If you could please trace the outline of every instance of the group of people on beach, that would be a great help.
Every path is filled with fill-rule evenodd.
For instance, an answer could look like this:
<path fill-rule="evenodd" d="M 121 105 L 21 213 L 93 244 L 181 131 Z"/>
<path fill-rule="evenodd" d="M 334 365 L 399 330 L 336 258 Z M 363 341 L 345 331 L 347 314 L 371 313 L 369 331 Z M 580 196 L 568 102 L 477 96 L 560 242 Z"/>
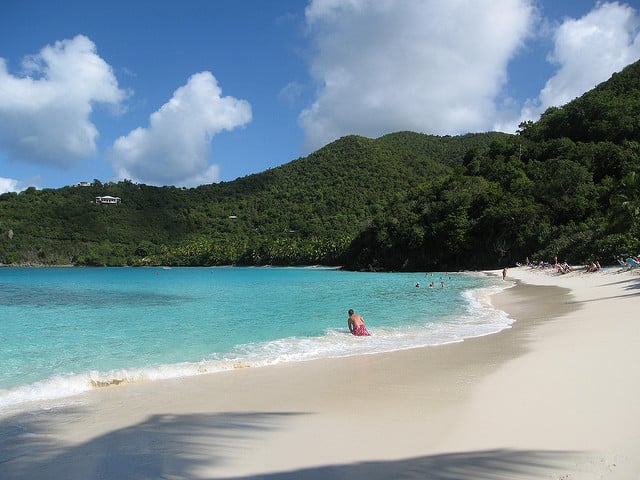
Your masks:
<path fill-rule="evenodd" d="M 558 273 L 568 273 L 572 271 L 572 268 L 566 260 L 560 264 L 558 261 L 557 255 L 554 259 L 554 263 L 547 262 L 543 261 L 544 260 L 531 262 L 528 257 L 526 257 L 525 266 L 532 268 L 541 269 L 552 268 Z M 522 264 L 518 262 L 517 265 L 522 267 Z"/>
<path fill-rule="evenodd" d="M 623 268 L 630 269 L 637 267 L 640 267 L 640 255 L 636 256 L 631 255 L 629 256 L 621 255 L 619 259 L 618 258 L 618 262 Z"/>
<path fill-rule="evenodd" d="M 527 256 L 524 265 L 518 262 L 517 266 L 526 266 L 532 268 L 540 269 L 553 268 L 556 273 L 566 274 L 571 272 L 575 269 L 565 260 L 564 262 L 560 263 L 557 256 L 556 256 L 553 263 L 542 261 L 537 261 L 531 262 Z M 584 267 L 585 272 L 595 272 L 601 270 L 601 266 L 598 260 L 593 260 Z"/>
<path fill-rule="evenodd" d="M 598 271 L 602 268 L 599 262 L 600 261 L 592 261 L 592 262 L 585 266 L 586 271 L 589 272 L 594 272 Z"/>

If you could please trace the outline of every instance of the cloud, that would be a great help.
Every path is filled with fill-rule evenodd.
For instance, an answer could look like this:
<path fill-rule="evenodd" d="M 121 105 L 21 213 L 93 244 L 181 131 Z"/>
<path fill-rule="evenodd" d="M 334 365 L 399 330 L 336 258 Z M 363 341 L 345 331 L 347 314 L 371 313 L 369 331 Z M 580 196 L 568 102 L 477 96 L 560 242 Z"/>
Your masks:
<path fill-rule="evenodd" d="M 248 102 L 231 97 L 222 97 L 220 88 L 214 76 L 209 72 L 203 72 L 192 75 L 186 84 L 176 90 L 170 100 L 150 116 L 150 124 L 148 128 L 138 128 L 115 141 L 111 152 L 112 162 L 118 178 L 158 185 L 178 185 L 191 186 L 218 181 L 219 171 L 217 165 L 209 165 L 211 140 L 214 136 L 224 130 L 231 130 L 250 122 L 252 118 L 251 106 Z"/>
<path fill-rule="evenodd" d="M 289 105 L 294 105 L 298 102 L 302 95 L 304 88 L 302 84 L 294 81 L 289 83 L 279 91 L 278 98 L 285 100 Z"/>
<path fill-rule="evenodd" d="M 128 94 L 120 88 L 111 68 L 96 52 L 96 47 L 90 39 L 81 34 L 71 39 L 63 40 L 44 47 L 37 55 L 26 57 L 22 63 L 23 75 L 16 76 L 9 73 L 5 59 L 0 59 L 0 147 L 8 152 L 9 156 L 32 163 L 60 166 L 68 166 L 79 159 L 93 154 L 96 150 L 97 128 L 90 120 L 93 104 L 100 103 L 119 107 Z"/>
<path fill-rule="evenodd" d="M 0 194 L 10 192 L 20 192 L 27 189 L 31 186 L 38 188 L 38 186 L 41 181 L 40 177 L 36 176 L 25 180 L 16 180 L 16 179 L 0 177 Z"/>
<path fill-rule="evenodd" d="M 7 178 L 0 177 L 0 194 L 8 192 L 16 192 L 21 190 L 20 184 L 18 180 Z"/>
<path fill-rule="evenodd" d="M 343 135 L 352 133 L 373 136 L 405 129 L 436 134 L 452 134 L 486 130 L 498 117 L 495 101 L 507 82 L 507 64 L 531 33 L 535 15 L 533 3 L 528 0 L 481 0 L 472 2 L 457 0 L 442 2 L 415 0 L 313 0 L 306 10 L 307 27 L 314 46 L 310 72 L 318 88 L 314 103 L 301 112 L 299 121 L 305 132 L 305 150 L 315 149 Z"/>
<path fill-rule="evenodd" d="M 547 81 L 538 98 L 528 102 L 522 113 L 522 120 L 536 120 L 549 106 L 561 106 L 606 80 L 614 73 L 640 58 L 640 18 L 635 10 L 629 6 L 615 2 L 598 4 L 591 12 L 579 19 L 566 19 L 557 29 L 554 34 L 554 49 L 548 60 L 559 66 L 557 72 Z"/>

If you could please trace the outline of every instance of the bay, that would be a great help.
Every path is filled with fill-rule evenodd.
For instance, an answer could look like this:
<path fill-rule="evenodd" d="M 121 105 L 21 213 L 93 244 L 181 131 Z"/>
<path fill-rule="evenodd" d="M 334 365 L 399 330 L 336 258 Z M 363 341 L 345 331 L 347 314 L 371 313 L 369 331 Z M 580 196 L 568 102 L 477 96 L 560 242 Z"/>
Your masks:
<path fill-rule="evenodd" d="M 69 397 L 89 389 L 124 383 L 194 375 L 225 370 L 341 356 L 369 354 L 455 342 L 508 328 L 513 320 L 490 305 L 489 295 L 510 285 L 495 278 L 477 273 L 364 273 L 325 268 L 228 268 L 0 268 L 0 408 L 36 400 Z M 350 336 L 346 322 L 349 307 L 364 316 L 372 337 Z"/>

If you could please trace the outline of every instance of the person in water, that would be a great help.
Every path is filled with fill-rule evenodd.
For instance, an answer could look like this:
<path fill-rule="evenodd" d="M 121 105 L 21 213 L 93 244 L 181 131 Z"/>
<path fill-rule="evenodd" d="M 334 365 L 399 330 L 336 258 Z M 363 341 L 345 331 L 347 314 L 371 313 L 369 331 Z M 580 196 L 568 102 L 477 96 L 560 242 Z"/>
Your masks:
<path fill-rule="evenodd" d="M 351 308 L 348 312 L 348 323 L 349 329 L 352 334 L 356 336 L 371 336 L 367 329 L 365 325 L 363 317 L 355 313 Z"/>

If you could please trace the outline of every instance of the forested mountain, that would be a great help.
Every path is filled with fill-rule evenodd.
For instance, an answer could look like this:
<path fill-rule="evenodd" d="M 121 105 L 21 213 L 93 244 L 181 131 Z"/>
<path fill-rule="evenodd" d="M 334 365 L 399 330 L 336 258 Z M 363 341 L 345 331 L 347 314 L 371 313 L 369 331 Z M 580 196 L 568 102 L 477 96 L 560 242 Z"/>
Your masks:
<path fill-rule="evenodd" d="M 486 145 L 509 136 L 501 133 L 470 134 L 456 137 L 439 137 L 401 131 L 375 140 L 356 136 L 343 137 L 310 155 L 279 167 L 232 181 L 186 189 L 147 186 L 126 181 L 104 184 L 95 179 L 91 185 L 39 190 L 30 188 L 23 192 L 0 195 L 0 262 L 8 264 L 136 265 L 151 264 L 186 265 L 339 263 L 346 247 L 397 196 L 431 178 L 445 174 L 462 162 L 465 152 L 470 148 Z M 97 205 L 94 198 L 108 195 L 122 199 L 118 205 Z"/>
<path fill-rule="evenodd" d="M 444 270 L 508 265 L 525 258 L 553 260 L 554 255 L 574 263 L 596 259 L 609 264 L 615 254 L 640 251 L 638 215 L 640 204 L 640 164 L 640 63 L 635 63 L 568 105 L 547 110 L 538 122 L 523 123 L 518 134 L 486 133 L 441 137 L 403 131 L 374 139 L 348 135 L 305 157 L 258 174 L 193 189 L 148 186 L 129 182 L 91 184 L 0 195 L 0 262 L 6 264 L 155 265 L 193 265 L 332 264 L 354 269 L 415 270 Z M 108 195 L 122 198 L 118 205 L 96 205 L 94 197 Z"/>
<path fill-rule="evenodd" d="M 346 267 L 357 269 L 416 269 L 439 270 L 509 265 L 525 259 L 553 261 L 554 257 L 574 263 L 597 260 L 603 263 L 615 263 L 614 256 L 624 253 L 638 254 L 640 250 L 640 61 L 613 75 L 611 79 L 563 107 L 548 109 L 537 123 L 529 122 L 522 124 L 520 134 L 468 150 L 461 167 L 448 174 L 433 179 L 409 191 L 379 217 L 352 242 L 345 257 Z"/>

